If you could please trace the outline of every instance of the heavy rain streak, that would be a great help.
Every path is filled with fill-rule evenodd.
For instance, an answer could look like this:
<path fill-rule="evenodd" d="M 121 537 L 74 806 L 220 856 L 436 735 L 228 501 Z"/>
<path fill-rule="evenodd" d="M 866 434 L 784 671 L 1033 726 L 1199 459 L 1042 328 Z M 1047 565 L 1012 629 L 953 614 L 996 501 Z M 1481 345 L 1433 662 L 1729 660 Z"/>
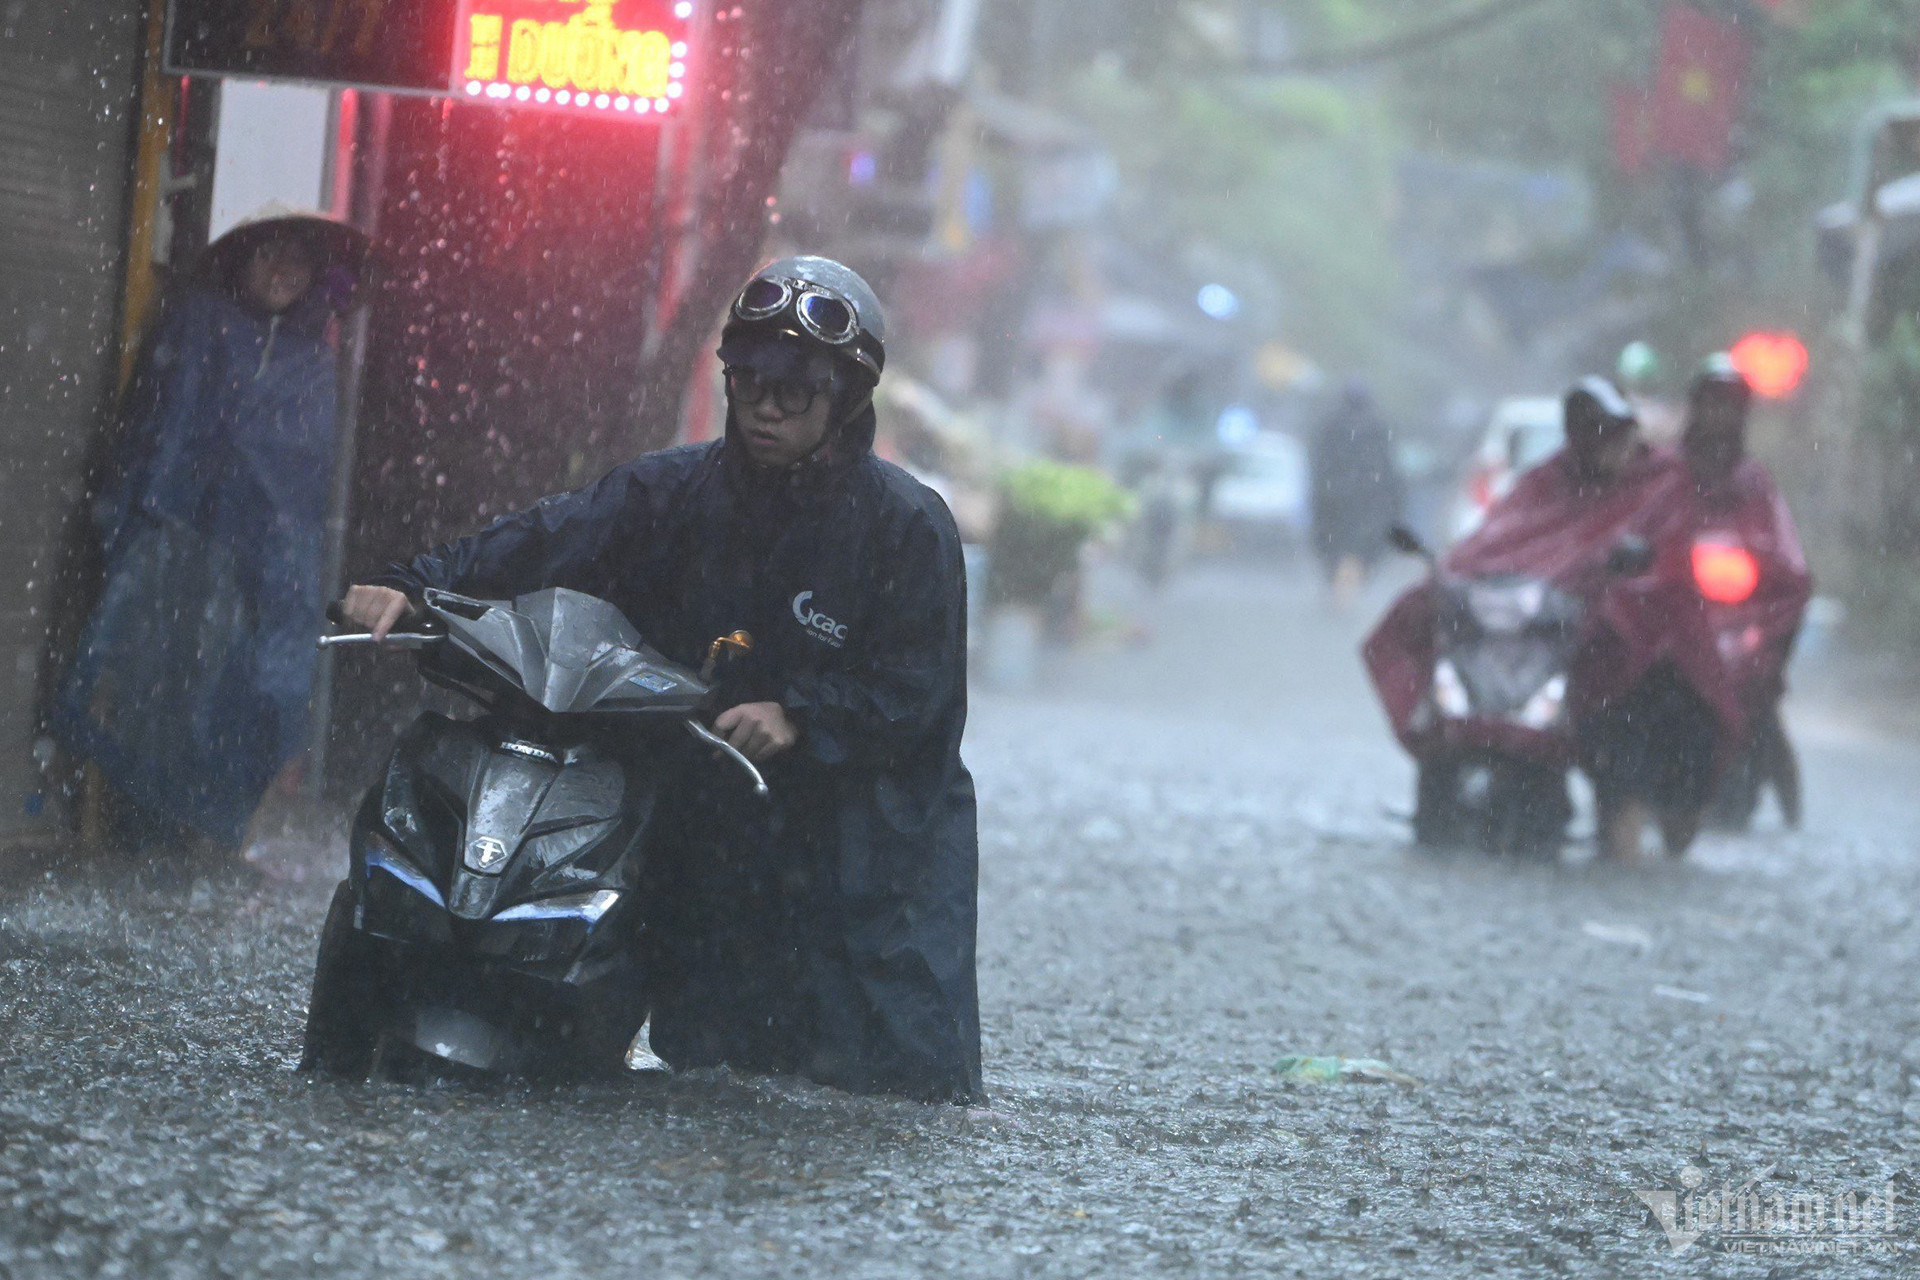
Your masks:
<path fill-rule="evenodd" d="M 0 4 L 0 1030 L 0 1277 L 847 1277 L 1892 1277 L 1920 1271 L 1920 0 L 3 0 Z"/>

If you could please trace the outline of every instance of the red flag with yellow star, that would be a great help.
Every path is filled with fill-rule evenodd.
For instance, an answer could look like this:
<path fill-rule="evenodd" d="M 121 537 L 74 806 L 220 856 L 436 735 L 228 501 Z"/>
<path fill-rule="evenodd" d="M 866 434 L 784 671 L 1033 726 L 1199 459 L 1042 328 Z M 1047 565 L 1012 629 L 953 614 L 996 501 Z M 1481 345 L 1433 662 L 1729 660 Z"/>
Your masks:
<path fill-rule="evenodd" d="M 1670 4 L 1663 19 L 1660 60 L 1653 91 L 1651 140 L 1653 152 L 1713 175 L 1723 171 L 1729 164 L 1733 132 L 1739 118 L 1750 51 L 1748 38 L 1734 22 L 1686 4 Z"/>

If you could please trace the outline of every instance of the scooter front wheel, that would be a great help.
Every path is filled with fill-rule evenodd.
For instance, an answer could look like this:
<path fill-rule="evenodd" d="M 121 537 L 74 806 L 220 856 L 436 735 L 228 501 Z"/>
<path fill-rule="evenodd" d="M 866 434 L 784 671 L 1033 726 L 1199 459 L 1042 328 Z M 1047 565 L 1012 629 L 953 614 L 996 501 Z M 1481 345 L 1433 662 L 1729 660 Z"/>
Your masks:
<path fill-rule="evenodd" d="M 335 890 L 323 927 L 308 1011 L 301 1070 L 332 1075 L 364 1078 L 372 1066 L 384 1019 L 385 1000 L 375 943 L 353 927 L 353 897 L 349 884 L 343 880 Z"/>
<path fill-rule="evenodd" d="M 1417 768 L 1416 797 L 1413 819 L 1413 833 L 1415 844 L 1423 848 L 1438 849 L 1456 846 L 1466 841 L 1465 820 L 1459 797 L 1460 761 L 1449 757 L 1419 761 Z"/>

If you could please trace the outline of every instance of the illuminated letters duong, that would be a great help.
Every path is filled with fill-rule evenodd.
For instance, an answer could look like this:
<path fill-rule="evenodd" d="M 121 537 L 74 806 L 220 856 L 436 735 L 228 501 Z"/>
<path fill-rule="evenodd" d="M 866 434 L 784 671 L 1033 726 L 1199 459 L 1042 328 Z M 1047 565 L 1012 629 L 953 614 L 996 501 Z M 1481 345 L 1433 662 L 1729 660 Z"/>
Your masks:
<path fill-rule="evenodd" d="M 683 95 L 687 53 L 685 32 L 691 12 L 691 0 L 463 0 L 454 66 L 461 69 L 456 88 L 467 96 L 521 104 L 645 115 L 665 112 Z"/>

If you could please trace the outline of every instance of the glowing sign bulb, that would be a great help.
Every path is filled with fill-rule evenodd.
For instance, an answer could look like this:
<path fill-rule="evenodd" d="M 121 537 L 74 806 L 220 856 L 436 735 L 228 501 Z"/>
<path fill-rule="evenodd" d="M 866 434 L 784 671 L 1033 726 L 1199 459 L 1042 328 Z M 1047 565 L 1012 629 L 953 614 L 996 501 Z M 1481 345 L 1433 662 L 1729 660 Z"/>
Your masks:
<path fill-rule="evenodd" d="M 693 7 L 689 0 L 680 0 L 674 7 L 674 14 L 677 18 L 685 19 L 691 16 Z"/>

